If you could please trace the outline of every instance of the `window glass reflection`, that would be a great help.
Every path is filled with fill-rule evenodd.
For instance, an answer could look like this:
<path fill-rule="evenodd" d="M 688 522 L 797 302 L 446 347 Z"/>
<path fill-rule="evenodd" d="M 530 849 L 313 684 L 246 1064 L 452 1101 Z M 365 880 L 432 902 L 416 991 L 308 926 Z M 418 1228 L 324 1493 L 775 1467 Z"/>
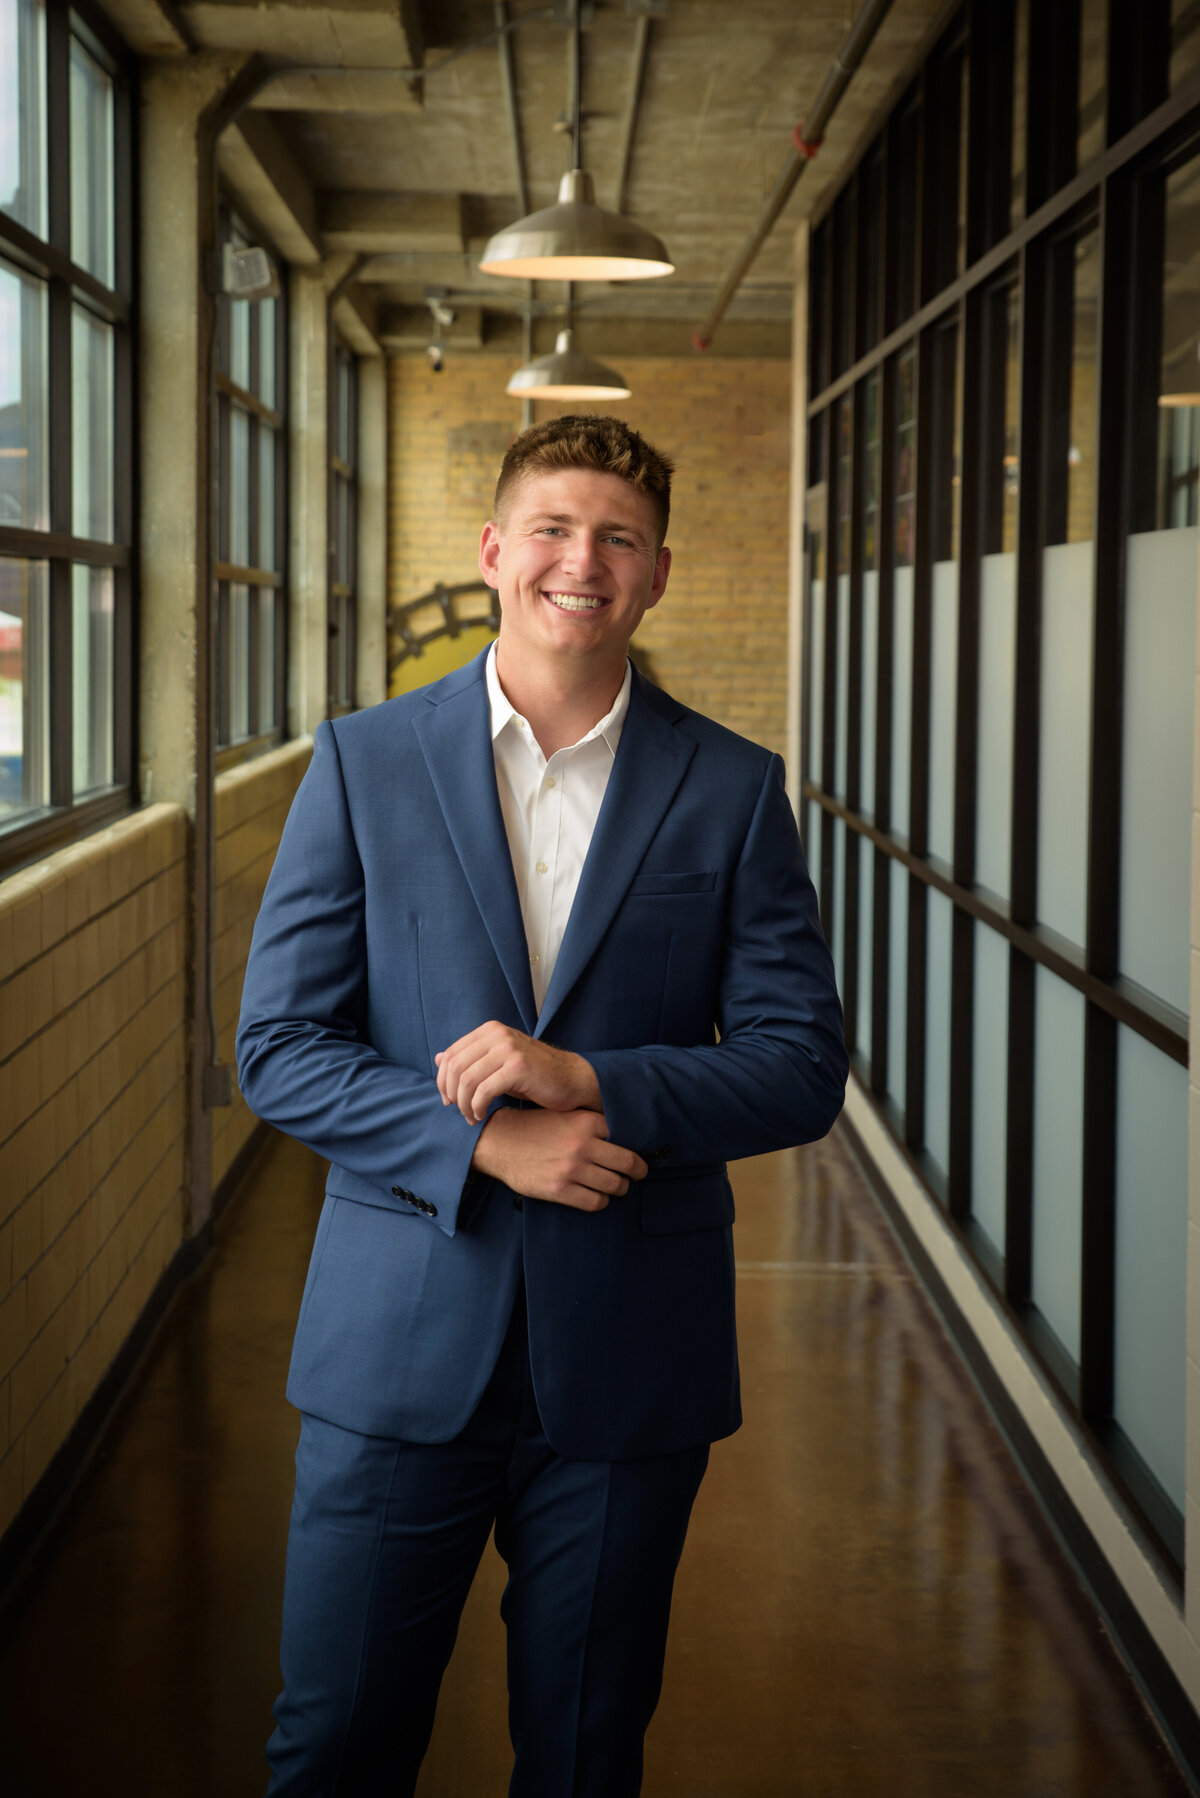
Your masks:
<path fill-rule="evenodd" d="M 114 783 L 114 575 L 111 569 L 76 566 L 72 570 L 72 720 L 73 792 L 76 799 Z"/>
<path fill-rule="evenodd" d="M 43 0 L 0 0 L 0 209 L 41 238 L 47 237 L 47 153 L 45 115 L 45 12 Z"/>
<path fill-rule="evenodd" d="M 1079 61 L 1077 166 L 1081 169 L 1105 148 L 1105 114 L 1107 95 L 1107 0 L 1082 0 Z"/>
<path fill-rule="evenodd" d="M 1171 0 L 1171 21 L 1169 75 L 1169 89 L 1173 93 L 1194 79 L 1200 71 L 1200 10 L 1193 0 Z"/>
<path fill-rule="evenodd" d="M 258 351 L 258 394 L 265 405 L 272 408 L 276 407 L 276 334 L 278 302 L 274 299 L 268 299 L 257 303 L 255 309 L 259 334 Z"/>
<path fill-rule="evenodd" d="M 77 537 L 112 542 L 114 535 L 114 330 L 82 307 L 76 305 L 72 313 L 72 530 Z"/>
<path fill-rule="evenodd" d="M 0 557 L 0 823 L 7 823 L 22 813 L 49 803 L 48 564 Z"/>
<path fill-rule="evenodd" d="M 48 529 L 48 457 L 47 298 L 45 285 L 0 261 L 0 524 Z"/>
<path fill-rule="evenodd" d="M 110 288 L 115 285 L 114 246 L 114 99 L 112 78 L 98 65 L 78 40 L 72 37 L 70 55 L 71 258 Z"/>
<path fill-rule="evenodd" d="M 250 730 L 250 668 L 249 645 L 251 590 L 245 583 L 231 583 L 229 590 L 230 649 L 229 729 L 231 743 L 246 739 Z"/>

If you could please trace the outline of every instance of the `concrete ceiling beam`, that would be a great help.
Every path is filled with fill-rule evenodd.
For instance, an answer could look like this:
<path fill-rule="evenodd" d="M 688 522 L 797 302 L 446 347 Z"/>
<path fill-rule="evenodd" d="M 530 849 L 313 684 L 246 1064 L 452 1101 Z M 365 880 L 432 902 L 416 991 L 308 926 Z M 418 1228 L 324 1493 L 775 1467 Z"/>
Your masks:
<path fill-rule="evenodd" d="M 412 114 L 422 111 L 422 83 L 414 82 L 387 68 L 372 69 L 348 68 L 341 70 L 315 68 L 311 70 L 293 69 L 272 79 L 251 103 L 256 109 L 292 112 L 383 115 Z"/>
<path fill-rule="evenodd" d="M 377 106 L 350 108 L 337 95 L 343 83 L 378 86 L 381 75 L 392 96 L 388 111 L 419 111 L 422 101 L 423 81 L 398 74 L 398 70 L 420 68 L 425 54 L 415 4 L 404 0 L 321 0 L 320 4 L 306 5 L 303 0 L 265 0 L 259 4 L 223 4 L 216 0 L 181 0 L 180 11 L 194 42 L 202 48 L 252 50 L 279 64 L 282 76 L 259 96 L 258 106 L 276 107 L 286 103 L 276 96 L 298 91 L 306 96 L 298 103 L 310 110 L 382 110 Z M 329 96 L 335 103 L 323 105 L 304 89 L 304 78 L 292 73 L 298 65 L 311 65 L 316 93 Z"/>
<path fill-rule="evenodd" d="M 384 352 L 379 333 L 379 307 L 377 294 L 372 290 L 366 290 L 356 285 L 334 301 L 333 314 L 335 325 L 352 350 L 358 355 L 378 356 Z"/>
<path fill-rule="evenodd" d="M 308 267 L 321 261 L 323 254 L 314 192 L 283 134 L 269 117 L 246 112 L 220 135 L 217 152 L 220 171 L 243 209 L 268 236 L 274 246 L 289 263 Z"/>
<path fill-rule="evenodd" d="M 317 195 L 318 220 L 324 241 L 330 249 L 347 249 L 373 254 L 412 252 L 460 256 L 466 246 L 462 198 L 454 194 L 336 191 Z"/>
<path fill-rule="evenodd" d="M 179 8 L 170 0 L 102 0 L 102 9 L 132 51 L 137 55 L 158 58 L 184 55 L 194 47 L 194 40 Z"/>

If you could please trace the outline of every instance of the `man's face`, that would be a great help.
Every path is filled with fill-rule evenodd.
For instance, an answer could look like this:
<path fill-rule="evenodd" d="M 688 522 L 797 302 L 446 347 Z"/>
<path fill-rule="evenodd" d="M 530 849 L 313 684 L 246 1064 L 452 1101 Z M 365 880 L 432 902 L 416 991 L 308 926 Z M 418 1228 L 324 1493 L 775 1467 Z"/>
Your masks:
<path fill-rule="evenodd" d="M 502 617 L 501 637 L 507 647 L 540 655 L 608 659 L 622 653 L 645 611 L 657 603 L 666 585 L 671 559 L 670 550 L 658 547 L 655 511 L 648 497 L 618 477 L 582 468 L 528 475 L 510 495 L 503 520 L 486 524 L 481 537 L 479 565 L 485 580 L 499 592 Z"/>

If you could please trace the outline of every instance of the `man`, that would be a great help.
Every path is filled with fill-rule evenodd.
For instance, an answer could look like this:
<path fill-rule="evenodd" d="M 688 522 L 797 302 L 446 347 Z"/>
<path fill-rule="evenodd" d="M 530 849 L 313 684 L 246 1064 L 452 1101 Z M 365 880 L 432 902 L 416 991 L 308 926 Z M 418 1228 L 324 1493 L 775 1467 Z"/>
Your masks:
<path fill-rule="evenodd" d="M 241 1087 L 253 1109 L 333 1162 L 294 1346 L 288 1396 L 303 1412 L 283 1618 L 283 1687 L 268 1755 L 277 1796 L 412 1794 L 464 1598 L 492 1526 L 505 1560 L 513 1798 L 631 1798 L 640 1790 L 643 1737 L 659 1693 L 673 1578 L 710 1444 L 739 1426 L 728 1160 L 821 1137 L 839 1113 L 847 1070 L 833 976 L 777 758 L 679 705 L 631 671 L 627 643 L 667 585 L 670 463 L 620 421 L 574 416 L 529 428 L 509 448 L 480 547 L 480 570 L 500 595 L 499 641 L 466 668 L 415 694 L 321 727 L 266 891 L 247 970 L 238 1047 Z"/>

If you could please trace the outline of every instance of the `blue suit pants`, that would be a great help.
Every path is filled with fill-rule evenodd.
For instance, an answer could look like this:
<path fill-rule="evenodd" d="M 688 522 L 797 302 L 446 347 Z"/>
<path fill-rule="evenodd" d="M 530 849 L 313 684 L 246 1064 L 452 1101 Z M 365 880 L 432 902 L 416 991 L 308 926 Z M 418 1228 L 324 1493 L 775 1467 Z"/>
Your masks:
<path fill-rule="evenodd" d="M 273 1798 L 411 1798 L 432 1729 L 437 1697 L 467 1593 L 492 1528 L 509 1575 L 502 1603 L 508 1646 L 509 1724 L 515 1758 L 509 1798 L 634 1798 L 641 1788 L 643 1739 L 660 1692 L 673 1581 L 695 1496 L 707 1465 L 708 1445 L 616 1464 L 565 1460 L 554 1452 L 543 1433 L 530 1374 L 523 1294 L 519 1296 L 496 1369 L 467 1428 L 447 1444 L 420 1444 L 358 1434 L 304 1415 L 288 1550 L 281 1655 L 284 1683 L 268 1750 Z"/>

